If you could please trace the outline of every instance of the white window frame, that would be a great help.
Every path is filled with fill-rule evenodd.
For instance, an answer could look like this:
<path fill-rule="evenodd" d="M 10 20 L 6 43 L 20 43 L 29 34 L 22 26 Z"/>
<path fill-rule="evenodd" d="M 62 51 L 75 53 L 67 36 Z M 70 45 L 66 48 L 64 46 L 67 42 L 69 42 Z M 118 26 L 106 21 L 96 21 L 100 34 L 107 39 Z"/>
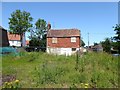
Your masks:
<path fill-rule="evenodd" d="M 52 43 L 57 43 L 57 38 L 52 38 Z"/>
<path fill-rule="evenodd" d="M 14 42 L 15 41 L 11 41 L 13 45 Z"/>
<path fill-rule="evenodd" d="M 71 42 L 76 42 L 76 37 L 71 37 Z"/>

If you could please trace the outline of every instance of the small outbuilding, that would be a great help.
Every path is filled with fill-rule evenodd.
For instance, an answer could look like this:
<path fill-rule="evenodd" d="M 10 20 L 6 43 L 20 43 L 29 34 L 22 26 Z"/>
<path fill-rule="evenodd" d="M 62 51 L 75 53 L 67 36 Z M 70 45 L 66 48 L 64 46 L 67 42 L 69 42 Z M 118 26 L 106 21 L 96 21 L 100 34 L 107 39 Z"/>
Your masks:
<path fill-rule="evenodd" d="M 9 45 L 8 37 L 7 33 L 7 29 L 6 31 L 3 27 L 0 26 L 0 47 L 8 47 Z"/>

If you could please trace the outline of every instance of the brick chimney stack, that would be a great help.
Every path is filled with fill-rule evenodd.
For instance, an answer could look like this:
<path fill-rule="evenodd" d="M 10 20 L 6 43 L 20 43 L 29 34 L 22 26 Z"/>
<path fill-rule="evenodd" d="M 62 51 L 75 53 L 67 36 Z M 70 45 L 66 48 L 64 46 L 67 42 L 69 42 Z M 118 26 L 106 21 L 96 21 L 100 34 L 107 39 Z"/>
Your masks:
<path fill-rule="evenodd" d="M 47 27 L 48 31 L 51 29 L 51 25 L 49 21 Z"/>

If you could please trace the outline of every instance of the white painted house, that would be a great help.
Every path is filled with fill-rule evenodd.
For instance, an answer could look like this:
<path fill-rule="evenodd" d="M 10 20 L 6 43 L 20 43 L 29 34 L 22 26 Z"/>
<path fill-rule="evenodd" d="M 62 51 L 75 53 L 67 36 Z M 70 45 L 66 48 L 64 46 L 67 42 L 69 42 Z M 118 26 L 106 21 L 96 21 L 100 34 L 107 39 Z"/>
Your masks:
<path fill-rule="evenodd" d="M 8 38 L 10 46 L 14 46 L 19 47 L 21 46 L 20 37 L 20 35 L 14 34 L 12 34 L 8 32 Z"/>

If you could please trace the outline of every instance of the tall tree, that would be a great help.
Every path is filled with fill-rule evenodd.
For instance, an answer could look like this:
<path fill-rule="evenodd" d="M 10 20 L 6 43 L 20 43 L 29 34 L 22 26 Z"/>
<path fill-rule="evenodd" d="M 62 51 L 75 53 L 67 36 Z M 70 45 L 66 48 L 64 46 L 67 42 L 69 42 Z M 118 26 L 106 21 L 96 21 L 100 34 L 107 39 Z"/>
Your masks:
<path fill-rule="evenodd" d="M 36 23 L 35 24 L 36 29 L 37 31 L 36 32 L 37 36 L 41 39 L 45 34 L 47 30 L 45 29 L 47 28 L 46 25 L 47 25 L 45 20 L 43 19 L 38 19 Z"/>
<path fill-rule="evenodd" d="M 104 51 L 110 53 L 111 49 L 111 42 L 109 38 L 106 38 L 104 42 L 103 40 L 101 43 Z"/>
<path fill-rule="evenodd" d="M 114 26 L 114 31 L 116 31 L 116 36 L 114 36 L 114 39 L 118 42 L 120 42 L 120 24 L 116 24 L 115 28 Z"/>
<path fill-rule="evenodd" d="M 23 36 L 27 30 L 28 32 L 32 26 L 31 21 L 32 23 L 33 18 L 31 17 L 29 12 L 24 11 L 22 12 L 21 10 L 17 10 L 15 11 L 11 14 L 11 18 L 9 18 L 9 24 L 10 32 L 14 33 L 15 34 L 19 34 L 20 36 L 21 46 L 22 48 L 22 42 Z"/>
<path fill-rule="evenodd" d="M 116 32 L 116 36 L 114 36 L 114 40 L 116 41 L 117 48 L 120 55 L 120 24 L 116 24 L 115 28 L 114 26 L 114 31 Z"/>
<path fill-rule="evenodd" d="M 45 51 L 46 47 L 46 36 L 47 32 L 46 34 L 47 30 L 47 24 L 45 20 L 43 19 L 38 19 L 36 23 L 35 24 L 35 29 L 37 30 L 33 30 L 34 32 L 33 38 L 32 36 L 30 43 L 30 46 L 34 46 L 37 47 L 35 46 L 40 47 L 43 48 L 40 50 Z M 36 43 L 35 44 L 35 42 L 36 42 Z"/>

